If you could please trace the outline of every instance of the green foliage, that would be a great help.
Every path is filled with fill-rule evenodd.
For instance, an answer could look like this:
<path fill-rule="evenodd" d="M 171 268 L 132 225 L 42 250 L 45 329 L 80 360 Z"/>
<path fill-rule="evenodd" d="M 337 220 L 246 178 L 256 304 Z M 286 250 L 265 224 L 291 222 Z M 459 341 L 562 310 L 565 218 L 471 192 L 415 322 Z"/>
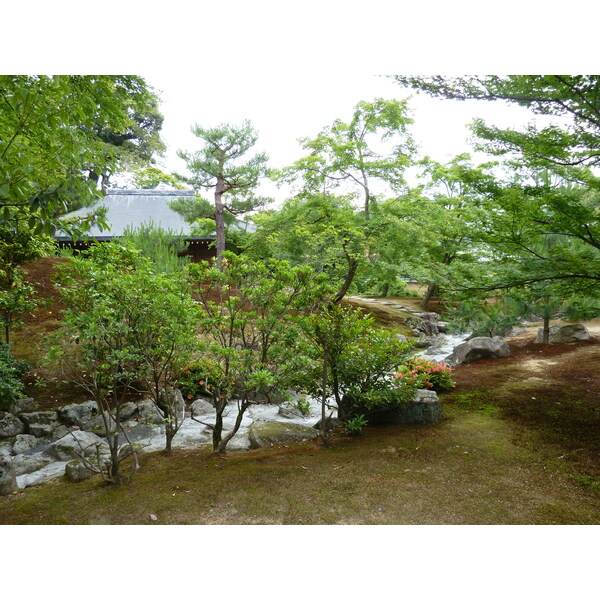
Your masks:
<path fill-rule="evenodd" d="M 59 362 L 66 376 L 88 392 L 97 403 L 105 419 L 111 455 L 112 470 L 109 479 L 117 484 L 121 481 L 118 431 L 126 435 L 119 419 L 120 408 L 130 393 L 142 384 L 164 416 L 168 449 L 182 419 L 171 399 L 170 387 L 197 347 L 195 336 L 196 310 L 184 277 L 157 272 L 135 248 L 114 243 L 92 245 L 85 258 L 76 257 L 61 267 L 58 283 L 62 298 L 67 308 L 49 359 Z"/>
<path fill-rule="evenodd" d="M 353 417 L 344 422 L 344 427 L 345 431 L 350 435 L 354 436 L 359 435 L 364 427 L 368 424 L 368 420 L 366 419 L 364 415 L 360 414 Z"/>
<path fill-rule="evenodd" d="M 304 324 L 305 331 L 312 346 L 312 357 L 315 362 L 311 377 L 309 391 L 321 395 L 324 400 L 329 396 L 333 396 L 337 405 L 339 417 L 344 420 L 355 412 L 353 406 L 371 408 L 402 402 L 414 393 L 414 386 L 393 386 L 390 377 L 408 357 L 413 342 L 403 342 L 393 337 L 388 332 L 374 328 L 373 318 L 356 309 L 331 304 L 319 312 L 308 316 Z M 320 375 L 326 367 L 326 374 Z"/>
<path fill-rule="evenodd" d="M 350 262 L 358 260 L 366 253 L 366 242 L 362 220 L 355 212 L 348 198 L 317 194 L 302 194 L 287 200 L 279 211 L 259 214 L 255 218 L 257 229 L 251 238 L 246 250 L 249 255 L 259 259 L 270 257 L 288 261 L 293 265 L 309 265 L 317 272 L 326 274 L 329 280 L 334 286 L 339 287 L 347 275 Z"/>
<path fill-rule="evenodd" d="M 326 127 L 313 139 L 305 138 L 301 140 L 303 148 L 311 152 L 279 176 L 286 180 L 295 180 L 300 174 L 306 191 L 317 192 L 346 185 L 359 191 L 353 195 L 362 195 L 364 214 L 368 218 L 372 202 L 376 199 L 371 188 L 371 180 L 378 180 L 386 183 L 397 191 L 404 183 L 403 175 L 415 150 L 414 142 L 408 132 L 408 125 L 413 122 L 407 115 L 406 101 L 378 99 L 371 102 L 360 101 L 354 108 L 351 120 L 347 123 L 337 119 L 330 127 Z"/>
<path fill-rule="evenodd" d="M 165 273 L 172 273 L 181 272 L 189 262 L 189 257 L 185 255 L 180 255 L 185 249 L 184 236 L 172 230 L 166 230 L 152 222 L 143 224 L 135 228 L 126 227 L 122 239 L 122 243 L 130 245 L 140 251 L 142 255 L 150 260 L 158 272 Z"/>
<path fill-rule="evenodd" d="M 133 185 L 135 189 L 156 189 L 160 186 L 166 186 L 171 189 L 186 189 L 175 176 L 165 173 L 160 169 L 151 165 L 150 167 L 141 168 L 134 171 L 133 180 Z"/>
<path fill-rule="evenodd" d="M 406 361 L 394 376 L 395 381 L 404 383 L 407 382 L 416 384 L 419 389 L 431 389 L 437 392 L 446 391 L 456 387 L 452 378 L 452 368 L 447 365 L 443 362 L 437 362 L 419 358 L 413 358 Z"/>
<path fill-rule="evenodd" d="M 310 404 L 306 398 L 300 397 L 295 401 L 294 405 L 293 403 L 294 408 L 298 409 L 304 416 L 306 416 L 310 414 Z"/>
<path fill-rule="evenodd" d="M 200 396 L 207 396 L 211 397 L 215 395 L 219 397 L 223 395 L 231 396 L 233 392 L 235 381 L 226 377 L 221 369 L 221 364 L 214 360 L 203 358 L 195 361 L 185 366 L 179 374 L 177 380 L 176 385 L 181 391 L 184 397 L 188 400 L 193 400 Z"/>
<path fill-rule="evenodd" d="M 484 337 L 505 336 L 518 321 L 518 316 L 514 312 L 511 307 L 500 301 L 493 302 L 472 300 L 461 302 L 459 306 L 452 309 L 448 312 L 447 317 L 452 331 L 462 333 L 471 332 L 474 337 L 482 336 Z"/>
<path fill-rule="evenodd" d="M 482 226 L 483 241 L 492 249 L 493 262 L 486 264 L 486 270 L 464 278 L 461 287 L 465 289 L 502 290 L 545 282 L 552 282 L 562 287 L 561 297 L 575 296 L 597 298 L 600 262 L 599 196 L 600 180 L 593 168 L 597 165 L 600 146 L 600 113 L 597 102 L 600 77 L 596 75 L 520 75 L 516 76 L 478 76 L 454 78 L 434 77 L 397 77 L 398 82 L 440 97 L 512 102 L 528 108 L 536 114 L 560 117 L 564 125 L 551 124 L 540 129 L 532 125 L 521 131 L 490 126 L 477 119 L 471 128 L 482 142 L 477 148 L 509 159 L 505 165 L 512 169 L 510 181 L 498 186 L 493 198 L 494 205 L 486 216 L 487 223 Z"/>
<path fill-rule="evenodd" d="M 29 368 L 28 362 L 15 359 L 11 354 L 8 345 L 0 340 L 0 410 L 9 410 L 14 402 L 22 397 L 24 386 L 20 378 Z"/>
<path fill-rule="evenodd" d="M 255 261 L 225 251 L 220 269 L 205 263 L 191 264 L 189 268 L 196 285 L 196 296 L 203 310 L 199 323 L 202 339 L 202 352 L 223 385 L 205 386 L 204 392 L 210 395 L 215 406 L 216 422 L 213 431 L 213 449 L 217 452 L 224 452 L 228 442 L 237 432 L 246 409 L 262 397 L 270 398 L 276 391 L 298 386 L 299 374 L 306 371 L 306 359 L 303 352 L 301 332 L 297 322 L 300 315 L 311 308 L 327 291 L 324 278 L 315 275 L 309 267 L 292 267 L 285 261 Z M 239 410 L 233 429 L 223 436 L 222 421 L 224 408 L 235 398 Z"/>
<path fill-rule="evenodd" d="M 206 214 L 208 208 L 205 200 L 199 199 L 200 207 L 181 206 L 188 214 L 189 219 L 192 215 L 215 218 L 217 261 L 219 265 L 225 248 L 225 234 L 226 214 L 236 215 L 246 213 L 267 204 L 271 199 L 255 196 L 254 191 L 261 178 L 267 175 L 267 155 L 262 152 L 248 158 L 246 156 L 256 143 L 258 138 L 257 133 L 247 120 L 239 127 L 223 124 L 209 130 L 196 125 L 191 130 L 204 144 L 203 148 L 197 152 L 178 151 L 178 156 L 185 161 L 192 176 L 177 176 L 183 181 L 193 186 L 194 190 L 207 189 L 214 189 L 214 210 Z"/>

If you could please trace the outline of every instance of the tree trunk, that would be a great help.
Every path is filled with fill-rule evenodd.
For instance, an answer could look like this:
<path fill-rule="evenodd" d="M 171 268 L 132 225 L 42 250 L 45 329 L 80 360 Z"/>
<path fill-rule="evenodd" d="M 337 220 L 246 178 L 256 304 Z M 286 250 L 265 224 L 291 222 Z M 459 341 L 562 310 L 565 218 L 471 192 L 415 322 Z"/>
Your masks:
<path fill-rule="evenodd" d="M 167 456 L 172 454 L 172 440 L 175 434 L 174 428 L 170 424 L 166 424 L 166 442 L 164 452 Z"/>
<path fill-rule="evenodd" d="M 358 266 L 358 260 L 354 258 L 347 257 L 349 268 L 346 278 L 341 288 L 334 298 L 331 304 L 337 304 L 343 299 L 349 288 L 352 283 L 354 277 Z"/>
<path fill-rule="evenodd" d="M 544 316 L 543 323 L 543 330 L 542 343 L 546 344 L 549 343 L 549 336 L 550 320 L 550 316 Z"/>
<path fill-rule="evenodd" d="M 321 421 L 319 434 L 323 442 L 324 447 L 329 447 L 328 435 L 327 434 L 326 406 L 327 394 L 328 372 L 328 357 L 327 352 L 325 349 L 323 360 L 322 389 Z"/>
<path fill-rule="evenodd" d="M 425 310 L 429 310 L 429 303 L 433 297 L 435 293 L 437 293 L 438 289 L 438 285 L 434 283 L 430 283 L 424 296 L 423 300 L 421 304 Z"/>
<path fill-rule="evenodd" d="M 219 449 L 221 442 L 223 427 L 223 410 L 217 409 L 216 414 L 215 424 L 213 430 L 213 452 L 219 452 Z"/>
<path fill-rule="evenodd" d="M 225 249 L 225 235 L 224 212 L 224 206 L 222 201 L 222 197 L 225 190 L 225 183 L 223 179 L 218 178 L 214 196 L 215 204 L 215 217 L 216 239 L 217 260 L 216 260 L 217 268 L 221 269 L 222 263 L 222 256 Z"/>

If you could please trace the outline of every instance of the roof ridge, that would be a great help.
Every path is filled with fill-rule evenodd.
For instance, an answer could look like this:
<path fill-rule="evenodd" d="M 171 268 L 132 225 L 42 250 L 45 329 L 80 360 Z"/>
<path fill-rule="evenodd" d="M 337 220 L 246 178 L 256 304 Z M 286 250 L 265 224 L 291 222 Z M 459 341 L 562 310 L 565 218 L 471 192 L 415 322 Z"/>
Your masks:
<path fill-rule="evenodd" d="M 124 195 L 136 195 L 159 196 L 191 196 L 195 195 L 194 190 L 161 190 L 133 189 L 129 190 L 125 189 L 108 189 L 105 196 Z"/>

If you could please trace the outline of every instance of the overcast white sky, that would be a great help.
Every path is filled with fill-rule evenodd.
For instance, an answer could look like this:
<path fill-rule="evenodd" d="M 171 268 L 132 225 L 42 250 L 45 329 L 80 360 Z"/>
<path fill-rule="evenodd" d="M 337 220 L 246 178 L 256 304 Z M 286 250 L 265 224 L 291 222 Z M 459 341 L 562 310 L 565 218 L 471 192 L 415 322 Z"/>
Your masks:
<path fill-rule="evenodd" d="M 301 137 L 313 137 L 336 118 L 349 122 L 354 105 L 361 100 L 369 101 L 378 97 L 402 99 L 410 97 L 409 105 L 415 123 L 410 127 L 422 153 L 442 162 L 461 152 L 471 151 L 467 126 L 476 115 L 502 126 L 524 124 L 533 118 L 530 112 L 517 106 L 501 103 L 463 102 L 435 99 L 401 87 L 390 78 L 373 74 L 332 73 L 326 74 L 281 74 L 256 72 L 243 74 L 235 78 L 221 78 L 206 82 L 179 76 L 145 74 L 146 80 L 161 92 L 161 109 L 164 115 L 163 136 L 168 148 L 162 163 L 167 171 L 185 172 L 185 164 L 176 154 L 177 149 L 198 150 L 202 143 L 189 130 L 194 123 L 208 128 L 226 122 L 239 125 L 245 119 L 249 119 L 260 134 L 256 149 L 267 151 L 271 167 L 284 167 L 302 156 L 303 152 L 297 140 Z M 272 194 L 280 201 L 287 193 L 267 184 L 263 188 L 263 193 Z"/>

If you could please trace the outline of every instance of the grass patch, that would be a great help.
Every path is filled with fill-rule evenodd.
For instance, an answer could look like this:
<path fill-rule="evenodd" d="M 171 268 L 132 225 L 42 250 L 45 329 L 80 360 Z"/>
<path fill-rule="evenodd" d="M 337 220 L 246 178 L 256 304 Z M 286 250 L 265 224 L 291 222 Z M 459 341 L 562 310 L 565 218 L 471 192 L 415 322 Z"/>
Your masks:
<path fill-rule="evenodd" d="M 546 450 L 548 458 L 542 461 L 538 442 L 516 443 L 517 429 L 497 416 L 456 406 L 447 407 L 445 420 L 435 428 L 405 427 L 367 427 L 358 439 L 339 434 L 333 437 L 333 447 L 326 449 L 315 442 L 235 453 L 217 457 L 206 451 L 178 451 L 170 458 L 159 453 L 142 456 L 142 467 L 132 484 L 112 488 L 92 479 L 75 485 L 59 480 L 0 499 L 0 524 L 153 524 L 149 514 L 157 515 L 157 524 L 510 524 L 596 523 L 600 518 L 600 502 L 592 490 L 575 482 L 566 462 L 557 460 L 553 447 Z"/>

